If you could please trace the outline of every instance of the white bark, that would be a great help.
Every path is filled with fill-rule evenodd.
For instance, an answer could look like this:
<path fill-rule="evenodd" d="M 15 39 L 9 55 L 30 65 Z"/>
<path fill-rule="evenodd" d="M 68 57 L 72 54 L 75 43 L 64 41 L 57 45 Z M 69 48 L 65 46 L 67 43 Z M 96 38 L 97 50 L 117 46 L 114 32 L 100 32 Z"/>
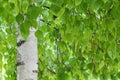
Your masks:
<path fill-rule="evenodd" d="M 34 34 L 35 30 L 33 29 L 31 29 L 30 32 L 30 34 L 27 40 L 28 41 L 26 41 L 22 44 L 18 46 L 18 52 L 17 56 L 18 54 L 17 59 L 17 80 L 37 80 L 38 66 L 37 62 L 38 63 L 37 45 L 37 40 Z M 18 36 L 18 40 L 19 42 L 21 38 L 22 39 L 20 35 Z"/>

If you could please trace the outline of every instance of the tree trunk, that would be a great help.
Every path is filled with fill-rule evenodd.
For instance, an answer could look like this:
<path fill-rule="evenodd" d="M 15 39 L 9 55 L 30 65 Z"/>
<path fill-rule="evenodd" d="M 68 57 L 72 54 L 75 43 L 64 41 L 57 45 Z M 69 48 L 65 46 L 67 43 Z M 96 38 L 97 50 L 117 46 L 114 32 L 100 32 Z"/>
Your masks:
<path fill-rule="evenodd" d="M 37 40 L 34 34 L 35 30 L 36 29 L 30 29 L 30 34 L 27 40 L 25 41 L 23 40 L 20 34 L 18 35 L 17 44 L 18 48 L 17 61 L 17 80 L 37 80 L 38 66 L 37 62 L 38 63 L 37 45 Z"/>

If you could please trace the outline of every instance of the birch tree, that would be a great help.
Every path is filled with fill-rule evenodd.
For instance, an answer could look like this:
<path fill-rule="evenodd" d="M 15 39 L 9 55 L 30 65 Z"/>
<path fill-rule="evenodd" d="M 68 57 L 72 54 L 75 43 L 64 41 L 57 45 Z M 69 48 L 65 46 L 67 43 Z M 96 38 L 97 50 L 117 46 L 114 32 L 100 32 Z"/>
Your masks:
<path fill-rule="evenodd" d="M 30 29 L 30 33 L 27 40 L 23 40 L 22 36 L 19 34 L 18 39 L 18 43 L 17 41 L 18 46 L 17 59 L 17 80 L 37 80 L 38 66 L 38 59 L 37 44 L 37 40 L 34 34 L 35 33 L 35 29 Z"/>

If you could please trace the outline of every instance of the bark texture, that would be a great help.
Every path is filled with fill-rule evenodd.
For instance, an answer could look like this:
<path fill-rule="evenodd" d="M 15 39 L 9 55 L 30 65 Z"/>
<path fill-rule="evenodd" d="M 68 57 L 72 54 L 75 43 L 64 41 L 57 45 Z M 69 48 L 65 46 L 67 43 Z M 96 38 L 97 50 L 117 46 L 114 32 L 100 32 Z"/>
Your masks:
<path fill-rule="evenodd" d="M 30 29 L 30 34 L 27 40 L 25 42 L 22 38 L 21 35 L 18 35 L 17 44 L 18 42 L 18 47 L 17 62 L 17 80 L 37 80 L 38 66 L 37 62 L 38 63 L 37 45 L 37 40 L 34 34 L 35 30 L 34 29 Z"/>

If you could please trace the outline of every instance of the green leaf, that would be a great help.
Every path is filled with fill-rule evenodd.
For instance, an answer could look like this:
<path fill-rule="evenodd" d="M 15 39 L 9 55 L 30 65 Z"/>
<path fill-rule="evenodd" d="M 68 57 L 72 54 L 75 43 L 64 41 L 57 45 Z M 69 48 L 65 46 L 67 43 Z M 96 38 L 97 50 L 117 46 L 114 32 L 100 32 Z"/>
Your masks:
<path fill-rule="evenodd" d="M 81 4 L 82 0 L 75 0 L 75 6 L 77 6 Z"/>
<path fill-rule="evenodd" d="M 64 51 L 65 49 L 66 51 L 66 47 L 64 42 L 57 42 L 57 44 L 60 49 Z"/>
<path fill-rule="evenodd" d="M 38 30 L 35 32 L 35 36 L 39 39 L 42 39 L 43 38 L 43 34 L 42 31 Z"/>
<path fill-rule="evenodd" d="M 61 9 L 58 13 L 57 15 L 60 17 L 64 14 L 65 10 L 65 8 L 61 8 Z"/>
<path fill-rule="evenodd" d="M 16 21 L 20 24 L 24 21 L 24 16 L 23 15 L 19 13 L 16 17 Z"/>
<path fill-rule="evenodd" d="M 85 30 L 83 32 L 84 40 L 88 41 L 91 37 L 92 35 L 92 33 L 90 29 L 89 28 L 85 28 Z"/>
<path fill-rule="evenodd" d="M 63 71 L 62 72 L 62 68 L 61 70 L 57 75 L 57 80 L 68 80 L 69 77 L 68 74 Z"/>
<path fill-rule="evenodd" d="M 73 33 L 64 33 L 66 34 L 62 35 L 63 40 L 67 42 L 72 42 L 74 38 L 72 34 Z"/>
<path fill-rule="evenodd" d="M 105 65 L 104 61 L 101 61 L 99 64 L 99 70 L 101 70 L 104 66 Z"/>
<path fill-rule="evenodd" d="M 109 0 L 103 0 L 104 4 L 105 3 Z"/>
<path fill-rule="evenodd" d="M 40 8 L 35 6 L 29 6 L 28 10 L 27 11 L 27 15 L 28 19 L 35 19 L 39 16 L 40 12 Z"/>
<path fill-rule="evenodd" d="M 58 11 L 59 13 L 60 8 L 61 7 L 55 4 L 51 4 L 51 8 L 50 6 L 51 9 L 50 10 L 53 15 L 57 15 Z"/>
<path fill-rule="evenodd" d="M 66 7 L 71 10 L 74 6 L 75 8 L 74 1 L 72 0 L 67 0 L 66 3 L 67 1 Z"/>
<path fill-rule="evenodd" d="M 31 24 L 32 22 L 31 26 L 35 28 L 36 28 L 38 24 L 36 20 L 31 20 Z"/>
<path fill-rule="evenodd" d="M 31 26 L 29 21 L 26 21 L 20 25 L 20 30 L 22 37 L 26 40 L 28 38 L 30 31 L 29 29 L 30 27 Z"/>
<path fill-rule="evenodd" d="M 21 0 L 21 5 L 22 11 L 26 13 L 27 11 L 28 6 L 29 4 L 27 0 L 23 0 L 22 2 Z"/>
<path fill-rule="evenodd" d="M 119 78 L 120 80 L 120 72 L 118 72 L 117 75 Z"/>

